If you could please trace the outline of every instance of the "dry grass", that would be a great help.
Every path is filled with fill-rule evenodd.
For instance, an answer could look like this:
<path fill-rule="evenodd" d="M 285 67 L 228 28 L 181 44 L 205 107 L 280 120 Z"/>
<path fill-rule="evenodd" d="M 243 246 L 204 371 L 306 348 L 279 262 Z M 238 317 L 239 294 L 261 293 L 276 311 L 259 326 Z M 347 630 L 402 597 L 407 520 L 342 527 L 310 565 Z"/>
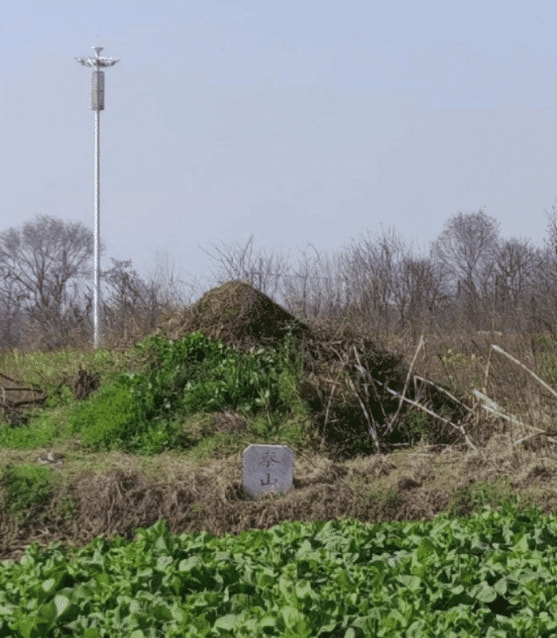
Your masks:
<path fill-rule="evenodd" d="M 60 479 L 41 525 L 18 527 L 4 508 L 0 509 L 0 557 L 18 557 L 26 545 L 34 540 L 44 543 L 56 540 L 81 545 L 101 534 L 109 537 L 118 534 L 130 537 L 136 528 L 151 525 L 163 517 L 174 532 L 207 531 L 214 534 L 235 533 L 254 528 L 266 529 L 284 520 L 312 521 L 351 517 L 370 522 L 389 520 L 428 519 L 444 511 L 463 515 L 484 504 L 496 505 L 518 495 L 524 503 L 536 504 L 548 511 L 557 506 L 557 445 L 514 445 L 512 432 L 491 437 L 488 443 L 476 451 L 467 448 L 423 446 L 390 454 L 381 454 L 340 462 L 310 452 L 296 455 L 293 490 L 283 496 L 268 495 L 254 501 L 246 498 L 241 487 L 242 455 L 196 464 L 174 453 L 142 458 L 119 453 L 89 455 L 66 448 L 63 465 L 52 469 Z M 2 464 L 36 463 L 37 452 L 9 451 L 3 450 Z M 60 515 L 60 504 L 69 498 L 72 502 L 73 514 L 70 518 Z"/>
<path fill-rule="evenodd" d="M 180 313 L 173 313 L 162 322 L 161 332 L 174 340 L 190 332 L 201 331 L 208 337 L 221 340 L 228 345 L 243 348 L 248 348 L 281 339 L 287 331 L 300 336 L 309 335 L 309 329 L 266 295 L 244 281 L 230 281 L 207 292 L 190 308 Z"/>

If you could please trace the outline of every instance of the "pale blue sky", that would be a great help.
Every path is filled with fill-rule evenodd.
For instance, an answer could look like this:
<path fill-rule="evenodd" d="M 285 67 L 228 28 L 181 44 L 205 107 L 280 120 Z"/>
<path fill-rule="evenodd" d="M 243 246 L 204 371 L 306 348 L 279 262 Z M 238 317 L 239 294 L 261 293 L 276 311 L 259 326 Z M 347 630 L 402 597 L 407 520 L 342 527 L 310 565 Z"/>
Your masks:
<path fill-rule="evenodd" d="M 89 72 L 74 61 L 74 56 L 90 55 L 92 45 L 105 46 L 104 54 L 122 59 L 106 76 L 106 109 L 102 114 L 102 235 L 107 257 L 129 258 L 145 273 L 165 254 L 182 277 L 205 274 L 212 264 L 202 249 L 221 243 L 245 243 L 252 234 L 257 246 L 297 253 L 310 245 L 331 253 L 359 235 L 392 226 L 404 237 L 425 246 L 439 234 L 450 215 L 481 209 L 500 220 L 503 236 L 529 237 L 540 245 L 546 233 L 546 213 L 557 199 L 557 3 L 553 0 L 386 1 L 336 0 L 0 0 L 2 19 L 0 27 L 0 231 L 41 214 L 92 223 L 93 115 L 89 108 Z"/>

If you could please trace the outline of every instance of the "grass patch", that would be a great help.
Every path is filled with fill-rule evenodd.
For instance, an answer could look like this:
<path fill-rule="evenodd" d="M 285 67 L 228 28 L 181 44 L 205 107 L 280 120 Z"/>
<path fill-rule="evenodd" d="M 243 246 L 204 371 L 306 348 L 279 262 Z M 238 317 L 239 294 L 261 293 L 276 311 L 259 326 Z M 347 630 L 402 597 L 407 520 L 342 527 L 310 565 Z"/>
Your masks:
<path fill-rule="evenodd" d="M 468 516 L 485 507 L 492 507 L 496 508 L 514 500 L 516 493 L 508 477 L 501 477 L 494 481 L 473 483 L 456 489 L 452 494 L 446 509 L 447 514 L 452 517 Z"/>
<path fill-rule="evenodd" d="M 0 447 L 14 449 L 32 449 L 60 444 L 70 436 L 67 427 L 67 412 L 64 408 L 46 409 L 34 410 L 27 424 L 12 427 L 7 425 L 0 426 Z"/>
<path fill-rule="evenodd" d="M 5 468 L 0 476 L 0 485 L 3 495 L 4 505 L 12 518 L 20 525 L 25 525 L 31 523 L 38 524 L 44 517 L 54 489 L 53 473 L 50 468 L 28 464 L 21 465 Z"/>
<path fill-rule="evenodd" d="M 216 459 L 225 458 L 240 452 L 247 446 L 249 437 L 241 438 L 237 435 L 222 433 L 217 433 L 208 436 L 199 441 L 196 446 L 190 449 L 186 454 L 186 458 L 192 461 L 199 463 L 211 459 Z"/>

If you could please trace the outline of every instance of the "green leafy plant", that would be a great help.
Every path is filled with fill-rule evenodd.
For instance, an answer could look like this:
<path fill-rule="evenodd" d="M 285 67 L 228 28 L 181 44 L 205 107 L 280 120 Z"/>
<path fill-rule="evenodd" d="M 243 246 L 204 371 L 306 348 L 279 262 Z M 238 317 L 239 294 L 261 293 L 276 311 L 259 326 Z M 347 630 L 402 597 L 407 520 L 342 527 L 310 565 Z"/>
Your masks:
<path fill-rule="evenodd" d="M 282 636 L 363 638 L 367 636 L 552 636 L 557 632 L 556 596 L 557 590 L 557 515 L 544 516 L 536 509 L 523 510 L 508 503 L 499 510 L 484 508 L 469 518 L 453 519 L 442 516 L 430 521 L 369 525 L 348 519 L 316 523 L 284 522 L 268 531 L 252 531 L 233 536 L 214 537 L 206 533 L 172 535 L 162 520 L 149 529 L 138 530 L 134 540 L 96 538 L 89 546 L 68 553 L 59 543 L 42 550 L 36 544 L 29 547 L 20 561 L 0 563 L 0 635 L 34 638 L 66 636 L 168 636 L 172 638 L 206 636 Z"/>
<path fill-rule="evenodd" d="M 179 447 L 184 441 L 180 423 L 193 414 L 233 410 L 246 415 L 268 414 L 288 416 L 294 410 L 303 410 L 303 403 L 297 392 L 302 365 L 292 355 L 290 346 L 242 352 L 197 333 L 192 333 L 175 342 L 158 335 L 151 336 L 136 347 L 131 358 L 132 370 L 111 375 L 88 400 L 75 406 L 70 416 L 70 429 L 80 434 L 84 444 L 95 449 L 117 448 L 151 453 L 166 448 Z"/>
<path fill-rule="evenodd" d="M 52 445 L 54 441 L 61 442 L 67 435 L 64 425 L 65 417 L 61 408 L 51 409 L 44 409 L 40 408 L 31 412 L 27 423 L 16 427 L 0 426 L 0 446 L 4 448 L 13 448 L 11 449 L 44 447 Z"/>

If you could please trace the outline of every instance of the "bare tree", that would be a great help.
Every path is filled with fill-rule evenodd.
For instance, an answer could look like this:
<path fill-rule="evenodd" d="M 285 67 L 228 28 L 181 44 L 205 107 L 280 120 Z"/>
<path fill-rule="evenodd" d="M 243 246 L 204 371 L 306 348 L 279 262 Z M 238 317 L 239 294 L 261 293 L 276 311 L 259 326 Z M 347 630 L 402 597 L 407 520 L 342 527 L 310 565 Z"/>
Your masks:
<path fill-rule="evenodd" d="M 253 235 L 251 235 L 244 246 L 238 243 L 213 245 L 213 252 L 205 251 L 217 264 L 216 270 L 213 276 L 217 284 L 232 280 L 240 280 L 248 282 L 257 289 L 271 297 L 276 298 L 280 295 L 282 278 L 289 273 L 289 265 L 287 257 L 282 254 L 255 248 Z"/>
<path fill-rule="evenodd" d="M 542 252 L 533 246 L 529 240 L 513 239 L 501 241 L 495 257 L 495 304 L 500 323 L 500 328 L 510 327 L 517 328 L 519 321 L 523 322 L 528 314 L 532 294 L 536 287 L 542 263 Z"/>
<path fill-rule="evenodd" d="M 397 311 L 394 293 L 401 264 L 408 253 L 407 245 L 394 229 L 387 229 L 374 236 L 369 234 L 365 237 L 353 240 L 343 253 L 342 258 L 348 310 L 349 314 L 376 330 L 388 333 L 393 327 Z"/>
<path fill-rule="evenodd" d="M 162 304 L 168 308 L 176 308 L 191 304 L 193 299 L 198 298 L 204 291 L 198 279 L 194 277 L 188 277 L 187 282 L 182 279 L 177 272 L 175 262 L 170 258 L 166 252 L 162 251 L 157 254 L 156 263 L 153 269 L 147 276 L 147 280 L 152 282 L 152 286 L 158 290 L 158 295 Z"/>
<path fill-rule="evenodd" d="M 432 256 L 444 270 L 449 288 L 448 292 L 456 297 L 469 322 L 479 327 L 485 309 L 482 305 L 493 289 L 494 277 L 494 262 L 499 246 L 499 222 L 481 210 L 474 213 L 458 213 L 447 221 L 444 229 L 432 247 Z"/>
<path fill-rule="evenodd" d="M 557 313 L 557 203 L 553 203 L 551 212 L 547 213 L 547 233 L 543 247 L 537 250 L 538 257 L 533 269 L 529 298 L 531 328 L 536 331 L 544 331 L 548 330 L 555 335 L 557 331 L 557 323 L 556 319 Z"/>
<path fill-rule="evenodd" d="M 4 271 L 0 270 L 0 347 L 7 348 L 12 348 L 18 345 L 21 337 L 22 319 L 22 309 L 17 288 L 13 279 L 6 277 L 2 277 Z"/>
<path fill-rule="evenodd" d="M 284 276 L 282 280 L 282 297 L 288 310 L 297 316 L 307 319 L 311 319 L 327 317 L 338 317 L 343 314 L 346 306 L 346 299 L 340 259 L 340 254 L 327 255 L 319 252 L 314 246 L 310 245 L 310 251 L 302 252 L 297 264 L 290 269 L 290 273 Z"/>
<path fill-rule="evenodd" d="M 447 304 L 447 297 L 443 290 L 443 273 L 428 257 L 409 254 L 402 261 L 398 268 L 397 279 L 393 287 L 393 292 L 398 314 L 398 321 L 400 328 L 409 328 L 415 338 L 428 331 L 429 326 L 438 325 Z"/>
<path fill-rule="evenodd" d="M 0 303 L 3 309 L 12 319 L 18 318 L 19 330 L 25 329 L 39 347 L 55 347 L 67 343 L 76 327 L 82 328 L 85 317 L 81 309 L 85 297 L 83 279 L 88 272 L 93 246 L 92 232 L 79 222 L 66 222 L 42 214 L 19 228 L 10 228 L 0 234 Z"/>
<path fill-rule="evenodd" d="M 105 292 L 105 298 L 103 306 L 103 315 L 105 338 L 121 343 L 129 343 L 150 334 L 156 330 L 163 315 L 180 305 L 183 299 L 179 285 L 173 274 L 159 269 L 151 278 L 145 279 L 133 268 L 131 260 L 121 260 L 111 259 L 112 267 L 102 273 L 103 288 Z"/>
<path fill-rule="evenodd" d="M 547 236 L 545 242 L 545 246 L 552 251 L 557 255 L 557 202 L 552 203 L 552 208 L 551 212 L 546 212 L 547 226 Z"/>

